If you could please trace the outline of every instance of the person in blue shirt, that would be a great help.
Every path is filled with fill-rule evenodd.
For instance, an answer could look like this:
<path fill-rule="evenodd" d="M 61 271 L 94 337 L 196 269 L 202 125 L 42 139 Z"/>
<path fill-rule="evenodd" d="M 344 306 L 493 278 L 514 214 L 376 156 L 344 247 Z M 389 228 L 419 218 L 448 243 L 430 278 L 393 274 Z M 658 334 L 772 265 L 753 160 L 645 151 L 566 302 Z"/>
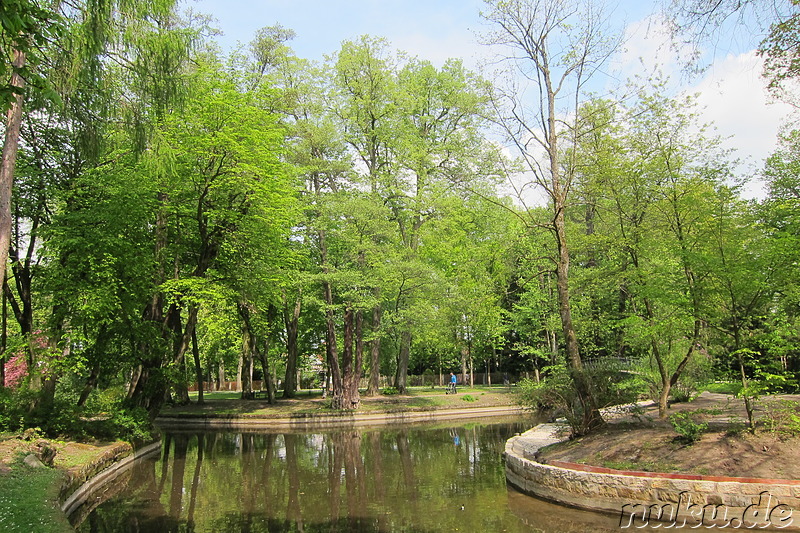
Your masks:
<path fill-rule="evenodd" d="M 456 393 L 456 388 L 457 378 L 454 373 L 451 372 L 450 377 L 450 381 L 449 386 L 448 393 Z"/>

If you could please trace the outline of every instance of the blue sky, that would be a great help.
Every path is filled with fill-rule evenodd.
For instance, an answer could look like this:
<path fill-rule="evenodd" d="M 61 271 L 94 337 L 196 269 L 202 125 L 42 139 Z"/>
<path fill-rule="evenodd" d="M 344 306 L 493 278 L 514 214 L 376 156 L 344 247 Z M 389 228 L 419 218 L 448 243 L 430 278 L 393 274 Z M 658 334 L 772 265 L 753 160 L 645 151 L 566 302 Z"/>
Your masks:
<path fill-rule="evenodd" d="M 474 55 L 487 53 L 476 41 L 475 34 L 485 28 L 479 14 L 484 4 L 481 0 L 216 0 L 184 0 L 185 4 L 200 12 L 209 14 L 218 20 L 218 27 L 225 33 L 218 40 L 224 49 L 231 49 L 238 42 L 247 43 L 259 28 L 278 23 L 295 31 L 298 35 L 290 44 L 300 57 L 319 60 L 338 49 L 341 42 L 365 34 L 387 38 L 396 48 L 438 63 L 449 57 L 461 57 L 469 64 Z M 644 18 L 654 9 L 647 0 L 626 0 L 613 10 L 618 20 L 630 22 Z"/>
<path fill-rule="evenodd" d="M 224 50 L 230 50 L 238 43 L 248 43 L 259 28 L 277 23 L 296 32 L 297 37 L 289 43 L 299 57 L 320 60 L 338 49 L 341 42 L 366 34 L 387 38 L 394 48 L 440 65 L 449 57 L 460 57 L 469 68 L 477 68 L 482 59 L 491 58 L 492 51 L 477 42 L 477 35 L 486 29 L 478 13 L 483 7 L 483 0 L 184 0 L 185 5 L 215 18 L 224 34 L 216 39 Z M 774 148 L 779 125 L 791 110 L 787 105 L 770 103 L 760 76 L 760 60 L 753 51 L 758 40 L 742 29 L 727 32 L 707 50 L 710 67 L 704 75 L 690 80 L 681 77 L 680 64 L 674 53 L 664 46 L 664 32 L 657 19 L 651 16 L 658 10 L 656 0 L 624 0 L 616 3 L 608 0 L 612 21 L 620 28 L 624 27 L 627 37 L 626 51 L 615 60 L 613 68 L 623 76 L 657 67 L 682 84 L 681 90 L 701 93 L 699 103 L 704 106 L 703 119 L 716 124 L 721 135 L 731 137 L 727 144 L 749 163 L 739 167 L 742 174 L 753 173 Z M 759 191 L 753 186 L 750 196 L 759 196 Z"/>

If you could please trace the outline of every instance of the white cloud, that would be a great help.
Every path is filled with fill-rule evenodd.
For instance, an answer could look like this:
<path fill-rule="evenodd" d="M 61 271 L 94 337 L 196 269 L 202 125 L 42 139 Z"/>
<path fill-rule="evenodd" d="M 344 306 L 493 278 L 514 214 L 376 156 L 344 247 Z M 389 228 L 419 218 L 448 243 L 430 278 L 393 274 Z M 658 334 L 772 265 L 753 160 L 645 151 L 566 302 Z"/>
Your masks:
<path fill-rule="evenodd" d="M 445 34 L 435 35 L 419 33 L 403 33 L 390 38 L 394 47 L 405 52 L 411 56 L 417 56 L 428 61 L 437 66 L 443 65 L 446 60 L 452 58 L 460 58 L 466 67 L 472 70 L 477 70 L 481 59 L 487 55 L 487 47 L 479 44 L 468 33 L 460 32 L 454 32 Z"/>
<path fill-rule="evenodd" d="M 753 51 L 737 55 L 729 55 L 715 62 L 700 82 L 687 91 L 699 93 L 698 100 L 704 120 L 715 124 L 721 136 L 731 136 L 726 142 L 727 146 L 736 149 L 737 155 L 746 161 L 742 172 L 747 172 L 749 167 L 760 168 L 765 160 L 775 148 L 779 129 L 785 118 L 791 114 L 793 108 L 787 104 L 779 102 L 773 103 L 766 88 L 767 82 L 761 75 L 763 60 Z"/>
<path fill-rule="evenodd" d="M 648 77 L 657 72 L 671 80 L 668 86 L 671 91 L 698 94 L 699 122 L 711 124 L 716 127 L 716 133 L 725 138 L 725 147 L 735 149 L 735 154 L 742 162 L 736 170 L 743 177 L 753 177 L 775 147 L 779 128 L 793 108 L 787 104 L 772 101 L 762 75 L 763 60 L 752 50 L 716 57 L 700 78 L 687 87 L 683 67 L 694 51 L 688 45 L 676 46 L 671 42 L 667 24 L 658 16 L 650 16 L 627 27 L 624 51 L 615 58 L 613 68 L 617 78 L 623 81 L 634 75 Z M 743 191 L 746 197 L 763 197 L 761 185 L 756 180 Z"/>
<path fill-rule="evenodd" d="M 673 80 L 673 87 L 678 85 L 682 66 L 693 54 L 691 47 L 674 43 L 666 20 L 661 15 L 651 15 L 643 19 L 628 25 L 625 29 L 623 39 L 622 49 L 614 58 L 611 64 L 612 76 L 621 83 L 636 77 L 645 79 L 658 75 L 667 75 Z"/>

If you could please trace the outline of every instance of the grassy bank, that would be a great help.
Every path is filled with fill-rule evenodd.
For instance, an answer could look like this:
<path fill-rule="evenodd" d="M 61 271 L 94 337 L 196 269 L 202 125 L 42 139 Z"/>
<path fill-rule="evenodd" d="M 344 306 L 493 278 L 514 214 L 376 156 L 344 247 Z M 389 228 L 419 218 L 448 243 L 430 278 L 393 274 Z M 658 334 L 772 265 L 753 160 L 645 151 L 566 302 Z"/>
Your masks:
<path fill-rule="evenodd" d="M 31 468 L 22 463 L 22 455 L 18 455 L 0 474 L 0 531 L 7 532 L 56 533 L 73 531 L 61 510 L 57 501 L 59 488 L 65 476 L 64 470 L 50 468 Z"/>
<path fill-rule="evenodd" d="M 177 405 L 164 408 L 161 414 L 168 417 L 238 416 L 249 418 L 275 418 L 302 415 L 321 415 L 334 413 L 330 406 L 330 399 L 322 398 L 321 392 L 317 390 L 300 390 L 294 399 L 287 399 L 277 396 L 275 404 L 271 405 L 265 400 L 241 400 L 239 392 L 212 392 L 204 394 L 204 404 L 196 404 L 197 393 L 191 393 L 192 404 L 183 406 Z M 474 407 L 489 407 L 515 404 L 514 387 L 496 386 L 460 387 L 457 394 L 447 395 L 443 387 L 414 387 L 409 389 L 407 395 L 379 395 L 375 397 L 362 397 L 359 412 L 373 413 L 407 411 L 420 411 L 458 409 Z"/>

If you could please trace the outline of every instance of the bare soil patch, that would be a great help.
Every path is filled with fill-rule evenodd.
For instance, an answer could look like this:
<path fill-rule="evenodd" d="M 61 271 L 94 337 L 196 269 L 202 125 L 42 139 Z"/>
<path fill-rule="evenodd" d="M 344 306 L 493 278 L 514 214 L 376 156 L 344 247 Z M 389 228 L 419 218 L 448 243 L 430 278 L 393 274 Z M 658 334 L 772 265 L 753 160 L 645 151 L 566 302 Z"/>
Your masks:
<path fill-rule="evenodd" d="M 787 436 L 762 428 L 753 435 L 745 429 L 746 415 L 742 401 L 723 394 L 704 393 L 690 403 L 672 405 L 669 414 L 683 410 L 702 410 L 697 419 L 709 423 L 709 428 L 696 443 L 690 445 L 682 442 L 668 420 L 658 420 L 657 409 L 649 408 L 637 415 L 620 417 L 596 433 L 542 449 L 540 461 L 558 460 L 624 470 L 664 472 L 736 477 L 752 477 L 772 479 L 800 479 L 800 438 Z M 763 422 L 769 399 L 760 402 L 757 414 Z M 800 396 L 784 395 L 770 400 L 782 399 L 797 402 Z"/>

